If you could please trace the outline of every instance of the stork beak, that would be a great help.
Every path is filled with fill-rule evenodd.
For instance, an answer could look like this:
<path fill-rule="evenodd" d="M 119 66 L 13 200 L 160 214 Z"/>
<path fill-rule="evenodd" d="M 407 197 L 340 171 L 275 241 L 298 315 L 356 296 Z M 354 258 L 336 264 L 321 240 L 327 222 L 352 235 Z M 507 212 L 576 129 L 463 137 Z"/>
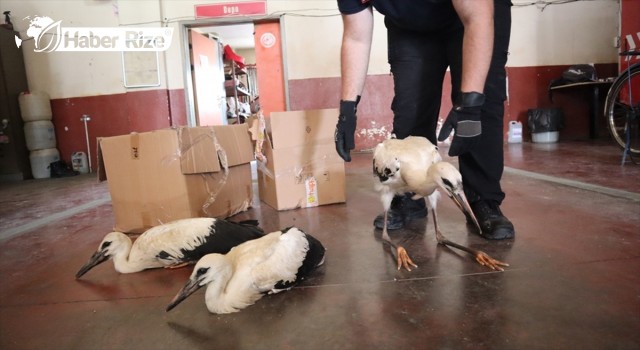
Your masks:
<path fill-rule="evenodd" d="M 83 266 L 81 268 L 75 275 L 76 279 L 80 278 L 83 275 L 94 267 L 100 264 L 109 259 L 109 257 L 106 250 L 97 250 L 91 257 L 87 263 Z"/>
<path fill-rule="evenodd" d="M 471 218 L 473 222 L 479 231 L 482 232 L 480 225 L 471 208 L 466 197 L 462 191 L 450 193 L 451 198 L 462 212 L 464 213 L 466 217 Z"/>
<path fill-rule="evenodd" d="M 196 291 L 202 287 L 200 284 L 198 279 L 190 279 L 183 288 L 179 291 L 166 308 L 166 312 L 168 312 L 188 297 Z"/>

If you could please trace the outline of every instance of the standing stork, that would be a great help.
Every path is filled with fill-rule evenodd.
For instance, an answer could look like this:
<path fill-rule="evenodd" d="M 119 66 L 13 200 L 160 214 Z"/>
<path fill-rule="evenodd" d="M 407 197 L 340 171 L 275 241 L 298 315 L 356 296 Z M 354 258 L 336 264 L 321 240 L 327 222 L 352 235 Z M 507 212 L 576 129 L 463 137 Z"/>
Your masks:
<path fill-rule="evenodd" d="M 384 225 L 382 235 L 383 240 L 392 246 L 391 251 L 398 263 L 398 270 L 402 267 L 411 272 L 411 266 L 418 267 L 409 256 L 404 247 L 396 245 L 390 238 L 387 231 L 387 216 L 394 195 L 409 192 L 415 193 L 413 199 L 427 197 L 427 205 L 431 209 L 437 242 L 440 244 L 460 249 L 474 256 L 477 262 L 492 269 L 503 271 L 502 266 L 509 266 L 506 263 L 493 259 L 484 252 L 460 245 L 445 238 L 439 230 L 436 209 L 440 194 L 437 190 L 442 188 L 465 215 L 471 218 L 479 231 L 480 226 L 471 209 L 463 191 L 462 177 L 459 171 L 451 164 L 443 161 L 436 147 L 426 137 L 410 136 L 404 139 L 390 138 L 377 145 L 374 151 L 373 160 L 373 171 L 378 180 L 375 184 L 375 189 L 379 192 L 384 209 Z"/>
<path fill-rule="evenodd" d="M 244 242 L 261 237 L 265 234 L 256 220 L 248 220 L 236 223 L 232 221 L 213 218 L 187 218 L 152 227 L 146 231 L 133 242 L 128 236 L 121 232 L 111 232 L 104 237 L 97 250 L 77 273 L 75 278 L 79 278 L 94 267 L 108 260 L 113 259 L 115 270 L 120 273 L 135 273 L 146 269 L 163 267 L 174 268 L 197 262 L 202 256 L 211 253 L 225 253 L 234 247 Z"/>
<path fill-rule="evenodd" d="M 206 286 L 205 303 L 209 311 L 217 314 L 237 312 L 253 304 L 266 294 L 273 294 L 288 290 L 305 278 L 317 267 L 324 263 L 325 248 L 317 239 L 294 226 L 286 229 L 270 233 L 258 239 L 248 241 L 233 248 L 226 254 L 208 254 L 198 261 L 188 281 L 166 308 L 168 312 L 201 287 Z"/>

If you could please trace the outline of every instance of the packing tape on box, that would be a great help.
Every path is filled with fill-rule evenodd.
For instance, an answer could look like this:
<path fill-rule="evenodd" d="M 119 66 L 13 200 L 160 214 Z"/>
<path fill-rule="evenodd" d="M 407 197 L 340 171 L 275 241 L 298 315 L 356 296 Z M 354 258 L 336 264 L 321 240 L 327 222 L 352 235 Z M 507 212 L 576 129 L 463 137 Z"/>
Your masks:
<path fill-rule="evenodd" d="M 312 171 L 308 170 L 314 165 L 326 163 L 329 157 L 325 155 L 319 158 L 314 159 L 296 166 L 287 168 L 277 172 L 274 174 L 267 166 L 265 162 L 259 161 L 256 162 L 257 168 L 266 176 L 274 180 L 279 177 L 293 174 L 294 178 L 296 178 L 296 183 L 300 183 L 310 176 L 306 176 L 303 174 L 312 174 Z"/>
<path fill-rule="evenodd" d="M 211 133 L 201 134 L 191 139 L 188 144 L 182 143 L 182 132 L 183 128 L 179 128 L 178 131 L 179 136 L 178 141 L 179 139 L 178 159 L 196 144 L 206 139 L 212 139 L 220 164 L 223 169 L 223 176 L 216 184 L 213 189 L 210 188 L 208 178 L 212 178 L 215 176 L 210 173 L 201 173 L 200 175 L 205 183 L 208 194 L 207 200 L 203 203 L 202 208 L 205 214 L 209 214 L 208 209 L 215 201 L 222 188 L 226 183 L 229 175 L 229 170 L 227 154 L 216 138 L 213 129 L 211 129 Z"/>
<path fill-rule="evenodd" d="M 267 163 L 267 159 L 263 150 L 263 146 L 265 139 L 265 134 L 266 124 L 264 116 L 262 111 L 258 111 L 258 112 L 252 115 L 247 119 L 247 123 L 250 125 L 249 132 L 253 141 L 255 141 L 254 152 L 254 156 L 256 160 Z"/>

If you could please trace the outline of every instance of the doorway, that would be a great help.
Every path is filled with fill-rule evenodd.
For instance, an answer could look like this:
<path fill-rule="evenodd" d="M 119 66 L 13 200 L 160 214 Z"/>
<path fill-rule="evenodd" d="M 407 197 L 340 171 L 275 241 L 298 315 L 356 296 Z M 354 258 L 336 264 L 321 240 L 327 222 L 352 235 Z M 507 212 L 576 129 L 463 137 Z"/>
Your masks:
<path fill-rule="evenodd" d="M 193 35 L 208 38 L 199 44 L 209 47 L 205 51 L 210 52 L 212 47 L 218 48 L 218 64 L 212 57 L 203 58 L 201 51 L 203 47 L 195 46 L 191 40 L 185 46 L 187 50 L 183 54 L 188 65 L 185 69 L 185 98 L 187 110 L 187 121 L 189 126 L 242 123 L 248 116 L 260 110 L 267 117 L 270 112 L 287 110 L 286 74 L 284 69 L 280 29 L 280 19 L 274 19 L 249 22 L 203 21 L 194 24 L 184 25 L 184 38 L 192 39 Z M 212 118 L 210 112 L 216 110 L 218 114 Z M 203 69 L 203 64 L 207 64 L 211 67 Z"/>

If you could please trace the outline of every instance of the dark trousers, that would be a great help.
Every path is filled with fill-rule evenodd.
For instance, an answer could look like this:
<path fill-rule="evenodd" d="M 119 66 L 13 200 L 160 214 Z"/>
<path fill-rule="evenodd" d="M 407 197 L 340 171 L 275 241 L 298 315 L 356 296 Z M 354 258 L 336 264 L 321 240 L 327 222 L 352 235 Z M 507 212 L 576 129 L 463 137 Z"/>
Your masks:
<path fill-rule="evenodd" d="M 394 97 L 391 108 L 394 114 L 393 133 L 400 139 L 411 135 L 425 137 L 436 145 L 436 129 L 440 112 L 443 82 L 447 68 L 450 68 L 453 101 L 460 89 L 462 64 L 462 40 L 464 28 L 457 18 L 448 25 L 432 32 L 415 32 L 402 29 L 385 20 L 388 34 L 388 57 L 394 81 Z M 480 199 L 491 200 L 501 203 L 505 196 L 500 185 L 504 165 L 503 144 L 503 130 L 504 102 L 506 98 L 506 74 L 505 67 L 507 59 L 511 24 L 511 7 L 508 1 L 495 1 L 495 34 L 493 54 L 484 91 L 486 99 L 482 111 L 482 130 L 481 141 L 477 148 L 459 157 L 459 166 L 463 179 L 466 195 L 471 203 Z M 448 111 L 442 111 L 442 118 L 446 118 Z"/>

